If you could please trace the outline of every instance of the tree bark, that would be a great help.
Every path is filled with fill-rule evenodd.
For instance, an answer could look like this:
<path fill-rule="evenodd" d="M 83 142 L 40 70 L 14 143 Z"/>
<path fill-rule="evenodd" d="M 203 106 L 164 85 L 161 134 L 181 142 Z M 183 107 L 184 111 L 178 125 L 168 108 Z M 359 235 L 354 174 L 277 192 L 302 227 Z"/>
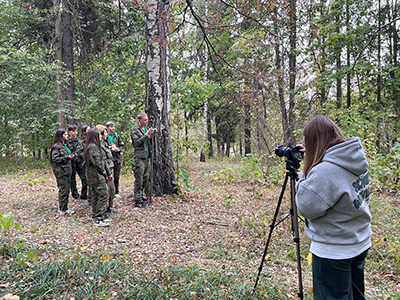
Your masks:
<path fill-rule="evenodd" d="M 53 0 L 53 4 L 55 8 L 56 17 L 55 26 L 55 59 L 57 67 L 56 78 L 56 91 L 57 103 L 59 112 L 57 114 L 57 120 L 59 128 L 65 127 L 65 120 L 63 112 L 62 113 L 63 107 L 62 108 L 64 96 L 63 94 L 62 75 L 62 37 L 63 33 L 62 22 L 62 0 Z"/>
<path fill-rule="evenodd" d="M 207 132 L 208 126 L 207 128 L 208 112 L 208 100 L 206 99 L 203 106 L 203 131 L 202 144 L 200 156 L 200 162 L 205 162 L 206 160 L 204 150 L 208 135 Z M 208 69 L 208 50 L 206 46 L 204 48 L 204 54 L 202 58 L 202 65 L 204 70 L 204 74 L 203 79 L 204 83 L 207 84 L 208 76 L 207 75 Z M 206 0 L 205 2 L 205 17 L 207 17 L 208 13 L 208 4 Z"/>
<path fill-rule="evenodd" d="M 341 70 L 341 49 L 340 42 L 338 39 L 336 47 L 336 70 L 337 74 L 336 81 L 336 88 L 337 108 L 339 109 L 341 108 L 342 94 L 342 80 L 340 72 Z M 336 31 L 338 35 L 340 32 L 340 18 L 341 17 L 337 16 L 336 21 L 337 26 L 336 27 Z"/>
<path fill-rule="evenodd" d="M 350 108 L 351 104 L 351 79 L 350 68 L 351 64 L 350 60 L 351 48 L 350 50 L 350 45 L 348 42 L 347 47 L 347 68 L 346 81 L 347 85 L 346 100 L 347 108 Z M 346 2 L 346 25 L 347 31 L 349 34 L 350 28 L 350 5 L 348 0 Z"/>
<path fill-rule="evenodd" d="M 76 114 L 74 111 L 76 106 L 75 85 L 74 59 L 73 54 L 73 44 L 74 38 L 72 28 L 72 13 L 71 9 L 70 0 L 62 0 L 63 5 L 62 16 L 62 25 L 63 29 L 62 40 L 62 60 L 65 71 L 66 76 L 65 81 L 66 81 L 65 90 L 65 99 L 67 103 L 67 107 L 69 107 L 67 115 L 67 121 L 69 124 L 73 124 L 77 125 Z"/>
<path fill-rule="evenodd" d="M 278 91 L 279 104 L 281 113 L 282 124 L 283 136 L 285 143 L 289 141 L 289 127 L 287 117 L 287 113 L 285 101 L 284 96 L 284 83 L 283 76 L 282 61 L 280 48 L 281 44 L 280 45 L 281 40 L 278 39 L 279 33 L 279 26 L 278 22 L 279 18 L 277 7 L 275 5 L 274 10 L 274 23 L 275 45 L 275 64 L 277 81 Z"/>
<path fill-rule="evenodd" d="M 153 194 L 156 196 L 161 196 L 165 194 L 173 194 L 177 192 L 177 187 L 175 183 L 175 175 L 174 171 L 170 124 L 170 107 L 171 93 L 170 89 L 171 79 L 171 73 L 169 43 L 169 30 L 168 26 L 169 14 L 169 4 L 168 0 L 146 0 L 145 24 L 146 55 L 146 109 L 149 119 L 149 126 L 157 128 L 158 132 L 155 138 L 155 151 L 153 160 L 154 162 L 152 178 L 153 182 Z"/>
<path fill-rule="evenodd" d="M 250 105 L 251 104 L 247 103 L 245 105 L 245 127 L 244 131 L 245 151 L 245 156 L 252 153 L 251 148 L 251 120 L 250 109 Z"/>
<path fill-rule="evenodd" d="M 296 33 L 297 29 L 297 21 L 296 0 L 290 0 L 290 31 L 289 40 L 290 44 L 289 65 L 289 113 L 288 117 L 289 129 L 288 135 L 289 139 L 288 140 L 289 144 L 294 145 L 295 143 L 294 134 L 295 122 L 296 124 L 295 115 L 295 98 L 296 76 L 296 41 L 297 37 Z"/>

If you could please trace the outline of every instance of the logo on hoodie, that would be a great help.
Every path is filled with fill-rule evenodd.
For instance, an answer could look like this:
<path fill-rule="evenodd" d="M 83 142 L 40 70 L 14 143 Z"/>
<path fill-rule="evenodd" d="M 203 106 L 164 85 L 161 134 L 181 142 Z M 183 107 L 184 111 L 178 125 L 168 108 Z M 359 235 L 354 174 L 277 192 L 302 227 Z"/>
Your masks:
<path fill-rule="evenodd" d="M 355 191 L 357 194 L 357 199 L 353 200 L 353 204 L 357 210 L 358 209 L 359 209 L 364 202 L 364 201 L 368 203 L 370 194 L 369 187 L 369 177 L 368 172 L 359 177 L 356 181 L 352 183 L 353 188 L 354 187 Z"/>

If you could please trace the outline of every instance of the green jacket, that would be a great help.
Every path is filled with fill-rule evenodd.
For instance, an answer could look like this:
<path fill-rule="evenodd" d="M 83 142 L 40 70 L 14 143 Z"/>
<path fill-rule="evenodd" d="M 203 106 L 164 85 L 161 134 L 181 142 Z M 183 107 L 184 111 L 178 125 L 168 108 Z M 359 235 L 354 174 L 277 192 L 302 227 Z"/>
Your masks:
<path fill-rule="evenodd" d="M 67 151 L 62 145 L 57 145 L 56 143 L 56 145 L 52 147 L 50 154 L 50 161 L 55 177 L 58 178 L 71 174 L 71 161 L 69 157 L 69 155 Z"/>
<path fill-rule="evenodd" d="M 104 161 L 101 157 L 100 155 L 100 151 L 97 146 L 93 146 L 88 149 L 88 151 L 85 166 L 86 178 L 89 185 L 91 185 L 99 183 L 105 180 L 107 176 L 106 169 L 105 171 Z"/>
<path fill-rule="evenodd" d="M 135 125 L 131 131 L 131 136 L 132 144 L 134 148 L 134 158 L 147 158 L 151 155 L 147 155 L 149 154 L 149 148 L 151 140 L 150 141 L 150 136 L 147 136 L 143 131 L 138 124 L 136 125 Z"/>
<path fill-rule="evenodd" d="M 114 166 L 113 159 L 112 151 L 111 150 L 103 140 L 101 142 L 101 146 L 103 157 L 104 162 L 107 176 L 109 176 L 112 174 L 112 170 Z"/>
<path fill-rule="evenodd" d="M 116 133 L 114 133 L 113 139 L 113 143 L 114 143 L 116 147 L 120 149 L 120 152 L 112 152 L 114 164 L 118 164 L 121 163 L 122 158 L 121 157 L 122 152 L 126 151 L 125 150 L 125 147 L 123 142 L 120 136 Z M 112 142 L 111 144 L 108 136 L 105 140 L 106 145 L 110 148 L 111 148 Z"/>

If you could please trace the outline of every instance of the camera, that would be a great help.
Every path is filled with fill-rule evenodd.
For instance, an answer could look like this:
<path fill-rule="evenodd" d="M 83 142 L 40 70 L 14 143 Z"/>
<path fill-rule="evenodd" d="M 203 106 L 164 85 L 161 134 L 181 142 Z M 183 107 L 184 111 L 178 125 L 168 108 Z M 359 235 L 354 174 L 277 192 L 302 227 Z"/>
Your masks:
<path fill-rule="evenodd" d="M 304 157 L 304 153 L 300 151 L 302 149 L 299 147 L 294 146 L 288 147 L 287 147 L 280 145 L 275 148 L 275 154 L 280 157 L 286 157 L 288 161 L 293 161 L 297 160 L 298 161 L 303 159 Z"/>

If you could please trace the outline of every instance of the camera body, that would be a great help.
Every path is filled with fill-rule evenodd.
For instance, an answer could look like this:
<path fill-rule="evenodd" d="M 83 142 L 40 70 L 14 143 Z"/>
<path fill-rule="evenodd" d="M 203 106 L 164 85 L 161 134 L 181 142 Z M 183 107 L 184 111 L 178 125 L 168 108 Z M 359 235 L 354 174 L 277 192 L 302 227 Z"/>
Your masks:
<path fill-rule="evenodd" d="M 299 147 L 293 146 L 287 147 L 280 145 L 275 148 L 275 154 L 280 157 L 286 157 L 288 161 L 299 161 L 303 159 L 304 157 L 304 153 L 300 151 L 302 149 Z"/>

